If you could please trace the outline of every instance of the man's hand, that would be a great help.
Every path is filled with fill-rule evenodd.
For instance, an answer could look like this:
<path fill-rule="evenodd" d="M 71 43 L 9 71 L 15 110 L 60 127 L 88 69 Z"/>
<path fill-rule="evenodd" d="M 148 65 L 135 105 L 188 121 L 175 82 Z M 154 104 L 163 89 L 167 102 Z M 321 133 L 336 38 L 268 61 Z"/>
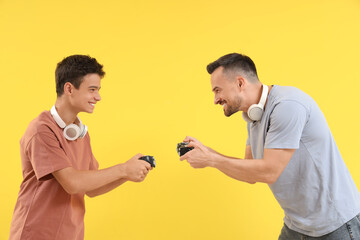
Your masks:
<path fill-rule="evenodd" d="M 214 150 L 205 146 L 199 141 L 193 137 L 187 136 L 183 141 L 188 143 L 188 147 L 194 147 L 194 149 L 181 156 L 180 159 L 182 161 L 186 159 L 189 164 L 194 168 L 203 168 L 211 165 L 211 161 L 212 157 L 215 152 Z"/>
<path fill-rule="evenodd" d="M 148 162 L 139 160 L 139 158 L 143 156 L 142 154 L 137 154 L 129 160 L 123 164 L 124 168 L 125 175 L 127 180 L 135 182 L 140 182 L 144 180 L 148 173 L 152 168 L 150 164 Z"/>

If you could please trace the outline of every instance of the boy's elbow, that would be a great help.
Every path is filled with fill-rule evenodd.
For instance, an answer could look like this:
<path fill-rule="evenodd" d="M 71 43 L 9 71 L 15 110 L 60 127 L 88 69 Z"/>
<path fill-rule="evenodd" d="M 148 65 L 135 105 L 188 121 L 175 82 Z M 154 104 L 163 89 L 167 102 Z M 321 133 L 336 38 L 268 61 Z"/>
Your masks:
<path fill-rule="evenodd" d="M 88 197 L 93 198 L 97 196 L 98 195 L 91 191 L 89 192 L 84 193 L 88 196 Z"/>
<path fill-rule="evenodd" d="M 70 195 L 78 194 L 79 192 L 75 187 L 69 186 L 64 187 L 63 185 L 64 190 Z"/>
<path fill-rule="evenodd" d="M 63 188 L 67 193 L 71 195 L 83 193 L 85 191 L 82 191 L 80 187 L 74 182 L 68 181 L 70 182 L 67 182 L 63 184 L 61 184 Z"/>
<path fill-rule="evenodd" d="M 77 178 L 76 174 L 76 170 L 71 167 L 69 167 L 55 172 L 53 172 L 53 175 L 57 181 L 67 193 L 71 195 L 86 192 L 84 191 L 83 191 L 81 183 Z"/>

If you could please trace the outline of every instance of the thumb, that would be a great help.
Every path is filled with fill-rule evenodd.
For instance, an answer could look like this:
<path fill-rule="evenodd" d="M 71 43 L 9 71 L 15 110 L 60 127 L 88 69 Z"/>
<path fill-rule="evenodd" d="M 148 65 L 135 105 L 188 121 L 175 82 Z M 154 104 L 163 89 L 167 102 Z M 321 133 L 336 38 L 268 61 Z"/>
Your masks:
<path fill-rule="evenodd" d="M 182 141 L 187 142 L 193 142 L 198 140 L 190 136 L 186 136 L 186 138 Z"/>

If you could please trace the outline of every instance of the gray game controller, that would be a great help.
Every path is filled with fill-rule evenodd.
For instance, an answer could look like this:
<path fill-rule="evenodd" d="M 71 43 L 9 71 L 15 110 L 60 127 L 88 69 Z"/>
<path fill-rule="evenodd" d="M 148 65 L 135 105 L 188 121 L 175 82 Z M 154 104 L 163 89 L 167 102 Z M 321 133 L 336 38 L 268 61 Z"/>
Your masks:
<path fill-rule="evenodd" d="M 153 156 L 145 155 L 147 156 L 143 156 L 139 158 L 139 160 L 143 160 L 147 162 L 151 165 L 151 167 L 155 168 L 156 164 L 155 160 Z"/>
<path fill-rule="evenodd" d="M 193 147 L 188 147 L 188 142 L 180 142 L 182 143 L 178 143 L 177 146 L 177 151 L 180 157 L 181 156 L 185 154 L 189 151 L 193 150 L 195 148 Z"/>

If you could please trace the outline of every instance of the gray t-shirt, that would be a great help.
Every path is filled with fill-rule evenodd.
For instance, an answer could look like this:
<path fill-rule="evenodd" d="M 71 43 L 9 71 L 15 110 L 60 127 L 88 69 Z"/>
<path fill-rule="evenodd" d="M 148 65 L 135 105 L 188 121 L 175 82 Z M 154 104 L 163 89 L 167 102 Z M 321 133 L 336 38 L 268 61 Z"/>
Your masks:
<path fill-rule="evenodd" d="M 275 183 L 269 185 L 275 197 L 285 212 L 284 222 L 292 230 L 314 237 L 322 236 L 335 230 L 354 217 L 360 212 L 360 194 L 341 156 L 324 116 L 315 101 L 305 93 L 294 87 L 273 86 L 269 94 L 263 115 L 261 120 L 248 124 L 248 136 L 247 145 L 251 145 L 252 154 L 255 159 L 263 159 L 264 149 L 297 149 L 285 169 Z"/>

